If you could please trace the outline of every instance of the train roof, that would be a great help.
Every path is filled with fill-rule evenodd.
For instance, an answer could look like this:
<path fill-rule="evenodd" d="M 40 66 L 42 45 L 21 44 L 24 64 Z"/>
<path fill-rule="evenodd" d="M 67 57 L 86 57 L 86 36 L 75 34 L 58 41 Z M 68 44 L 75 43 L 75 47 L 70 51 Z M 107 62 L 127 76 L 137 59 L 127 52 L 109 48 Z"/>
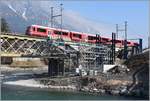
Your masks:
<path fill-rule="evenodd" d="M 68 30 L 55 28 L 54 30 L 66 32 L 71 32 Z"/>
<path fill-rule="evenodd" d="M 50 29 L 57 30 L 61 31 L 61 29 L 57 28 L 45 27 L 46 26 L 36 25 L 31 25 L 31 26 L 43 28 Z M 62 29 L 62 31 L 69 32 L 69 30 L 66 30 Z"/>
<path fill-rule="evenodd" d="M 45 27 L 47 26 L 36 25 L 31 25 L 31 26 L 36 27 L 45 28 L 49 28 L 47 29 L 51 28 L 49 29 L 54 29 L 56 28 Z"/>
<path fill-rule="evenodd" d="M 73 31 L 69 31 L 73 33 L 84 34 L 81 32 Z"/>

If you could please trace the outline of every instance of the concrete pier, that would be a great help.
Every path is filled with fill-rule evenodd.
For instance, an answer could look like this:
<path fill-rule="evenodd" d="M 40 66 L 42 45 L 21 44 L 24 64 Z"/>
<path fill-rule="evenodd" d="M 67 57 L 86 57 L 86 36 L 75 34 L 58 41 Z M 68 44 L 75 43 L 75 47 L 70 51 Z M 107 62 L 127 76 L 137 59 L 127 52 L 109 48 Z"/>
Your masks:
<path fill-rule="evenodd" d="M 55 76 L 62 75 L 60 76 L 64 75 L 64 60 L 59 59 L 55 59 L 51 58 L 53 59 L 49 59 L 48 68 L 48 75 L 51 76 Z"/>

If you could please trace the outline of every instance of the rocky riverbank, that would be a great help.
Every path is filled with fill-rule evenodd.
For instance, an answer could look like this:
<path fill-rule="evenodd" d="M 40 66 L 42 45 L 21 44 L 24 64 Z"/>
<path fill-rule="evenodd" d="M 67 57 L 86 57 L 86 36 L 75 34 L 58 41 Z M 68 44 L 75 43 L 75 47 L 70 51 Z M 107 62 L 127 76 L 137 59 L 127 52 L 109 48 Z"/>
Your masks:
<path fill-rule="evenodd" d="M 96 78 L 101 78 L 100 76 L 90 77 L 89 76 L 85 77 L 81 77 L 77 76 L 78 77 L 63 78 L 59 78 L 55 79 L 43 78 L 37 80 L 41 83 L 39 84 L 43 84 L 49 88 L 56 88 L 60 90 L 64 89 L 65 90 L 75 91 L 79 91 L 91 93 L 96 94 L 105 94 L 118 95 L 122 95 L 126 93 L 127 91 L 127 86 L 133 82 L 131 81 L 127 81 L 121 80 L 123 81 L 117 80 L 106 80 L 98 79 Z"/>
<path fill-rule="evenodd" d="M 92 94 L 101 95 L 107 94 L 121 96 L 130 96 L 143 97 L 148 98 L 147 94 L 146 96 L 142 91 L 129 91 L 128 87 L 134 82 L 131 80 L 126 80 L 112 79 L 114 80 L 109 79 L 109 77 L 106 79 L 99 79 L 103 77 L 99 76 L 92 77 L 88 76 L 86 77 L 80 77 L 64 78 L 59 78 L 55 79 L 44 78 L 38 79 L 38 82 L 40 82 L 40 84 L 44 84 L 46 86 L 51 89 L 54 89 L 60 91 L 77 91 L 84 92 Z"/>

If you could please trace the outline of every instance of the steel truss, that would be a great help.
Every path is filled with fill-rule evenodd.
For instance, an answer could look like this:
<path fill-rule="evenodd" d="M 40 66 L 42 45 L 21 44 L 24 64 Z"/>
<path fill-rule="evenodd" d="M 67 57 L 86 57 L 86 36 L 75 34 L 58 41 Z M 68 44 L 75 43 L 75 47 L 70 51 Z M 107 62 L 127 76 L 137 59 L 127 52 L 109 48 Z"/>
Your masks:
<path fill-rule="evenodd" d="M 62 49 L 61 49 L 56 46 L 50 44 L 52 43 L 48 43 L 46 39 L 33 38 L 18 36 L 17 37 L 12 35 L 1 35 L 1 56 L 9 57 L 7 56 L 16 57 L 49 57 L 47 58 L 54 57 L 64 57 L 64 53 Z"/>

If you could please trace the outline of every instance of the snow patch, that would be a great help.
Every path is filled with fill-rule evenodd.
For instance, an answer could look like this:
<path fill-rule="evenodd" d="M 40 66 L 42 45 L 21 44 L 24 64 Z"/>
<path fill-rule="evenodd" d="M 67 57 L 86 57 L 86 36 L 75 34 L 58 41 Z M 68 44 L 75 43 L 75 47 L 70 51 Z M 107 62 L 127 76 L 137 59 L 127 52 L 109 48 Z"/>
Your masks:
<path fill-rule="evenodd" d="M 22 15 L 22 16 L 26 21 L 27 19 L 27 18 L 25 14 L 26 14 L 26 9 L 27 11 L 26 7 Z"/>
<path fill-rule="evenodd" d="M 13 8 L 11 4 L 8 4 L 8 6 L 10 9 L 16 13 L 18 12 Z"/>

